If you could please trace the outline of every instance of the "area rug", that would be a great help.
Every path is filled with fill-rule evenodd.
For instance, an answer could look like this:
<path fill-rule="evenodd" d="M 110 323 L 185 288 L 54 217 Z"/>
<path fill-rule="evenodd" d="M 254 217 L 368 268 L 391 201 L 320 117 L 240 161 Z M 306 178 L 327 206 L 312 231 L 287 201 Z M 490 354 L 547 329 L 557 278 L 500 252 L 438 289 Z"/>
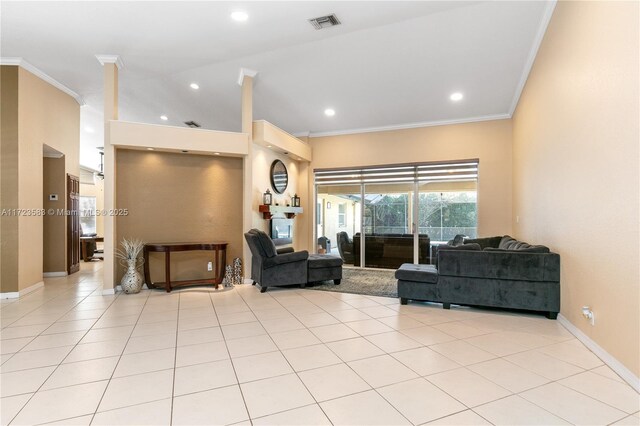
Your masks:
<path fill-rule="evenodd" d="M 326 281 L 312 286 L 308 285 L 307 288 L 315 290 L 368 295 L 387 297 L 397 297 L 397 281 L 394 276 L 395 270 L 368 269 L 354 268 L 343 268 L 343 277 L 340 285 L 336 285 L 331 281 Z"/>

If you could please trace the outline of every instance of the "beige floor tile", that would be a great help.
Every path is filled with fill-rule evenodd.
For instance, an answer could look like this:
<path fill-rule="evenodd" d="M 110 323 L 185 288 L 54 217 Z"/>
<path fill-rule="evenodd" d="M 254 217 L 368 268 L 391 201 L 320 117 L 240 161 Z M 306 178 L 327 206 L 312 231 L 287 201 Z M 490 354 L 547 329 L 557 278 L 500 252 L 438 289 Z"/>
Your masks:
<path fill-rule="evenodd" d="M 109 384 L 98 408 L 100 412 L 144 403 L 172 397 L 173 379 L 174 374 L 173 369 L 167 370 L 112 379 Z"/>
<path fill-rule="evenodd" d="M 385 306 L 372 306 L 370 307 L 359 308 L 361 311 L 366 314 L 373 318 L 378 318 L 376 319 L 387 317 L 398 317 L 398 312 Z"/>
<path fill-rule="evenodd" d="M 221 328 L 224 338 L 228 340 L 262 335 L 267 333 L 263 326 L 259 322 L 255 321 L 254 322 L 250 322 L 228 325 L 222 325 Z"/>
<path fill-rule="evenodd" d="M 488 333 L 485 331 L 461 322 L 446 322 L 448 323 L 437 324 L 433 326 L 435 328 L 450 335 L 459 339 L 464 339 L 476 336 L 478 336 Z"/>
<path fill-rule="evenodd" d="M 391 356 L 392 356 L 421 376 L 424 376 L 441 372 L 454 369 L 459 368 L 461 365 L 438 353 L 425 347 L 405 351 L 392 353 Z"/>
<path fill-rule="evenodd" d="M 313 334 L 323 342 L 331 342 L 335 341 L 348 339 L 360 337 L 357 333 L 345 325 L 343 324 L 334 324 L 332 325 L 327 325 L 318 327 L 314 327 L 309 329 Z"/>
<path fill-rule="evenodd" d="M 233 363 L 239 382 L 242 383 L 293 373 L 292 368 L 280 351 L 272 352 L 233 359 Z"/>
<path fill-rule="evenodd" d="M 357 309 L 350 307 L 352 309 L 347 309 L 334 311 L 330 311 L 331 315 L 343 323 L 357 321 L 367 320 L 371 319 L 371 317 Z"/>
<path fill-rule="evenodd" d="M 375 388 L 388 385 L 418 377 L 417 374 L 389 355 L 384 355 L 376 357 L 349 362 L 348 365 L 370 385 Z"/>
<path fill-rule="evenodd" d="M 134 425 L 146 425 L 153 426 L 170 424 L 171 420 L 171 413 L 172 401 L 170 398 L 161 400 L 113 410 L 97 413 L 91 423 L 92 425 L 101 426 Z"/>
<path fill-rule="evenodd" d="M 347 362 L 382 355 L 385 353 L 363 337 L 328 343 L 327 346 L 344 361 Z"/>
<path fill-rule="evenodd" d="M 27 338 L 7 339 L 1 341 L 0 346 L 0 353 L 2 355 L 15 353 L 19 351 L 23 348 L 30 342 L 35 338 L 33 337 L 25 337 Z"/>
<path fill-rule="evenodd" d="M 305 327 L 299 320 L 292 316 L 285 318 L 279 318 L 260 321 L 262 325 L 268 333 L 275 333 L 289 331 L 293 330 L 304 329 Z"/>
<path fill-rule="evenodd" d="M 141 314 L 138 319 L 137 323 L 143 325 L 141 324 L 155 323 L 161 321 L 178 320 L 178 311 L 177 309 L 169 311 L 153 312 L 149 312 L 145 309 Z"/>
<path fill-rule="evenodd" d="M 428 425 L 453 426 L 479 426 L 492 425 L 489 422 L 474 412 L 470 410 L 466 410 L 459 413 L 444 417 L 434 421 L 428 423 Z"/>
<path fill-rule="evenodd" d="M 42 389 L 45 390 L 91 382 L 110 379 L 118 362 L 119 357 L 115 357 L 103 358 L 60 365 L 44 384 Z"/>
<path fill-rule="evenodd" d="M 521 392 L 520 396 L 555 415 L 564 419 L 574 424 L 608 424 L 626 417 L 625 413 L 614 408 L 559 384 L 555 383 L 551 383 L 522 393 Z"/>
<path fill-rule="evenodd" d="M 211 362 L 229 358 L 229 355 L 224 341 L 213 342 L 194 345 L 182 346 L 178 347 L 176 353 L 176 359 L 175 366 L 180 367 L 197 364 Z"/>
<path fill-rule="evenodd" d="M 162 322 L 146 324 L 137 325 L 133 331 L 130 337 L 136 337 L 166 334 L 176 333 L 177 329 L 177 321 L 162 321 Z"/>
<path fill-rule="evenodd" d="M 475 372 L 512 392 L 517 393 L 548 383 L 549 380 L 532 372 L 500 358 L 468 366 L 469 369 Z"/>
<path fill-rule="evenodd" d="M 86 415 L 95 412 L 108 381 L 102 381 L 37 392 L 14 419 L 13 423 L 18 424 L 38 424 L 80 416 Z"/>
<path fill-rule="evenodd" d="M 205 317 L 200 317 L 180 318 L 178 321 L 177 330 L 193 330 L 197 329 L 214 327 L 219 325 L 218 319 L 214 316 L 207 316 Z"/>
<path fill-rule="evenodd" d="M 506 331 L 498 333 L 502 338 L 508 341 L 519 344 L 528 348 L 528 349 L 532 349 L 551 345 L 557 342 L 544 336 L 531 333 L 513 330 L 515 331 Z M 517 317 L 509 317 L 504 319 L 507 321 L 513 321 L 517 320 Z"/>
<path fill-rule="evenodd" d="M 52 425 L 67 426 L 89 426 L 93 418 L 93 414 L 82 416 L 61 420 L 43 424 L 48 426 Z"/>
<path fill-rule="evenodd" d="M 36 392 L 40 387 L 54 371 L 56 367 L 54 366 L 50 366 L 48 367 L 36 368 L 5 373 L 0 374 L 0 396 L 3 398 L 16 395 Z"/>
<path fill-rule="evenodd" d="M 379 394 L 374 391 L 368 391 L 320 403 L 322 409 L 334 425 L 349 425 L 354 426 L 358 425 L 367 426 L 382 425 L 386 426 L 393 425 L 411 425 L 411 423 L 383 398 Z"/>
<path fill-rule="evenodd" d="M 428 376 L 425 378 L 470 408 L 511 395 L 509 391 L 473 372 L 465 368 L 461 368 Z"/>
<path fill-rule="evenodd" d="M 420 424 L 467 409 L 465 406 L 426 380 L 421 378 L 417 379 L 408 381 L 384 387 L 378 389 L 378 392 L 409 420 L 414 424 Z"/>
<path fill-rule="evenodd" d="M 175 370 L 175 374 L 174 395 L 181 395 L 219 388 L 237 384 L 237 378 L 232 364 L 230 360 L 223 360 L 213 362 L 200 364 L 177 368 Z"/>
<path fill-rule="evenodd" d="M 28 351 L 46 349 L 65 346 L 69 346 L 77 344 L 83 337 L 86 332 L 84 330 L 64 333 L 38 336 L 22 349 L 22 351 Z"/>
<path fill-rule="evenodd" d="M 64 359 L 63 363 L 69 363 L 87 360 L 121 355 L 127 342 L 126 340 L 119 340 L 115 341 L 110 341 L 82 344 L 75 346 L 68 356 Z"/>
<path fill-rule="evenodd" d="M 556 358 L 540 352 L 536 350 L 529 351 L 516 354 L 505 357 L 505 359 L 533 372 L 551 380 L 557 380 L 582 372 L 582 369 L 572 364 L 567 363 Z"/>
<path fill-rule="evenodd" d="M 240 385 L 251 418 L 260 417 L 311 404 L 315 402 L 298 377 L 294 374 L 282 376 L 246 383 Z"/>
<path fill-rule="evenodd" d="M 452 341 L 456 340 L 456 338 L 445 333 L 430 326 L 422 326 L 424 327 L 401 330 L 402 333 L 426 346 Z"/>
<path fill-rule="evenodd" d="M 290 410 L 269 416 L 262 417 L 252 420 L 253 426 L 299 426 L 303 425 L 308 426 L 331 426 L 331 423 L 317 404 L 307 406 Z"/>
<path fill-rule="evenodd" d="M 346 323 L 346 325 L 360 335 L 365 336 L 369 335 L 382 333 L 387 332 L 394 331 L 392 328 L 386 325 L 375 319 L 369 319 L 371 320 L 355 321 Z"/>
<path fill-rule="evenodd" d="M 559 343 L 539 348 L 538 350 L 543 353 L 585 369 L 591 369 L 603 365 L 603 362 L 580 342 L 576 340 L 571 340 L 571 341 Z"/>
<path fill-rule="evenodd" d="M 42 335 L 55 334 L 76 331 L 85 331 L 91 329 L 95 322 L 95 319 L 86 319 L 88 320 L 68 321 L 62 322 L 58 322 L 53 324 L 42 333 Z"/>
<path fill-rule="evenodd" d="M 605 365 L 589 370 L 593 373 L 598 374 L 602 376 L 622 383 L 627 383 L 619 376 L 609 367 L 606 365 Z"/>
<path fill-rule="evenodd" d="M 50 366 L 58 365 L 73 348 L 72 346 L 61 347 L 23 352 L 16 353 L 8 360 L 0 366 L 0 372 L 4 373 L 14 371 Z"/>
<path fill-rule="evenodd" d="M 640 413 L 636 413 L 632 415 L 631 415 L 612 424 L 612 426 L 636 426 L 640 425 Z"/>
<path fill-rule="evenodd" d="M 2 398 L 0 400 L 0 424 L 4 425 L 8 425 L 11 421 L 26 404 L 29 401 L 33 394 L 23 394 L 14 396 Z"/>
<path fill-rule="evenodd" d="M 38 335 L 48 328 L 50 324 L 40 324 L 42 325 L 20 326 L 12 326 L 5 328 L 0 331 L 0 340 L 12 339 L 30 337 L 34 337 Z"/>
<path fill-rule="evenodd" d="M 367 336 L 366 339 L 387 353 L 397 352 L 420 347 L 423 345 L 418 342 L 397 331 L 393 331 L 391 332 L 378 334 Z"/>
<path fill-rule="evenodd" d="M 505 356 L 521 352 L 528 350 L 528 347 L 503 338 L 499 333 L 491 333 L 466 339 L 464 340 L 479 348 L 497 356 Z"/>
<path fill-rule="evenodd" d="M 312 333 L 308 330 L 305 329 L 301 330 L 294 330 L 286 332 L 271 334 L 271 337 L 277 346 L 282 350 L 306 346 L 321 343 L 319 339 Z"/>
<path fill-rule="evenodd" d="M 612 380 L 591 372 L 586 372 L 563 379 L 558 382 L 563 385 L 614 407 L 629 414 L 635 413 L 640 410 L 640 394 L 636 393 L 628 384 Z"/>
<path fill-rule="evenodd" d="M 318 313 L 301 315 L 297 315 L 297 319 L 308 328 L 314 327 L 318 327 L 327 325 L 336 324 L 339 322 L 336 318 L 325 312 Z"/>
<path fill-rule="evenodd" d="M 172 425 L 226 425 L 240 422 L 248 419 L 247 409 L 244 404 L 242 395 L 237 385 L 227 387 L 176 397 L 173 403 L 173 412 Z"/>
<path fill-rule="evenodd" d="M 562 419 L 516 395 L 511 396 L 474 408 L 477 413 L 495 425 L 502 425 L 506 426 L 517 425 L 566 425 L 570 424 Z"/>
<path fill-rule="evenodd" d="M 478 348 L 464 341 L 461 340 L 455 341 L 438 344 L 430 346 L 431 349 L 462 365 L 469 365 L 489 360 L 495 358 L 495 355 Z"/>
<path fill-rule="evenodd" d="M 306 371 L 299 373 L 299 377 L 304 383 L 307 388 L 318 402 L 324 401 L 371 389 L 371 387 L 363 380 L 350 368 L 345 364 L 334 365 Z"/>
<path fill-rule="evenodd" d="M 370 299 L 365 297 L 360 297 L 362 298 L 355 298 L 344 301 L 355 308 L 359 308 L 360 309 L 368 307 L 373 307 L 380 306 L 380 304 Z"/>
<path fill-rule="evenodd" d="M 87 343 L 91 343 L 96 342 L 113 340 L 128 339 L 131 335 L 134 325 L 128 325 L 126 326 L 112 327 L 108 328 L 94 329 L 89 330 L 80 341 L 81 344 Z"/>
<path fill-rule="evenodd" d="M 178 337 L 177 342 L 178 346 L 182 346 L 220 341 L 224 340 L 220 327 L 209 327 L 207 328 L 188 330 L 182 330 L 178 332 Z"/>
<path fill-rule="evenodd" d="M 176 336 L 174 332 L 170 334 L 154 335 L 150 336 L 134 337 L 129 339 L 124 351 L 124 354 L 130 354 L 142 352 L 155 351 L 172 348 L 175 348 L 176 344 Z"/>
<path fill-rule="evenodd" d="M 321 344 L 292 349 L 281 351 L 295 371 L 302 371 L 341 363 L 343 361 L 337 356 L 325 345 Z"/>
<path fill-rule="evenodd" d="M 258 354 L 263 353 L 270 352 L 278 350 L 278 348 L 273 342 L 271 338 L 267 335 L 262 335 L 260 336 L 250 337 L 225 341 L 232 358 Z"/>
<path fill-rule="evenodd" d="M 423 323 L 417 320 L 406 315 L 398 315 L 394 316 L 379 318 L 378 317 L 378 321 L 396 330 L 402 330 L 406 329 L 423 327 L 425 325 Z"/>
<path fill-rule="evenodd" d="M 116 377 L 121 377 L 173 368 L 176 363 L 176 348 L 169 348 L 171 349 L 158 350 L 151 352 L 143 352 L 124 355 L 121 357 L 113 376 Z M 187 362 L 184 356 L 181 361 Z"/>
<path fill-rule="evenodd" d="M 219 321 L 221 326 L 229 325 L 245 323 L 249 323 L 257 321 L 256 316 L 250 311 L 245 312 L 231 313 L 219 314 Z"/>
<path fill-rule="evenodd" d="M 265 321 L 270 321 L 280 319 L 285 319 L 296 318 L 288 311 L 282 307 L 270 309 L 254 309 L 253 313 L 258 319 L 260 321 L 264 324 Z"/>

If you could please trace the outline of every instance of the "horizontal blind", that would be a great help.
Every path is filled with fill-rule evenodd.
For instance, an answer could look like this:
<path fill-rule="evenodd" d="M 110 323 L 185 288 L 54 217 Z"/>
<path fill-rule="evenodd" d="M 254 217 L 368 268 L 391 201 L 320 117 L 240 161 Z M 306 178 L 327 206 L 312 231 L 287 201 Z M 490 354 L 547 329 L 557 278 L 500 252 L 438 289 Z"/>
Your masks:
<path fill-rule="evenodd" d="M 377 183 L 392 182 L 411 182 L 476 181 L 478 174 L 478 160 L 469 160 L 462 162 L 449 162 L 425 163 L 406 165 L 398 165 L 337 169 L 315 170 L 315 183 L 319 185 Z"/>

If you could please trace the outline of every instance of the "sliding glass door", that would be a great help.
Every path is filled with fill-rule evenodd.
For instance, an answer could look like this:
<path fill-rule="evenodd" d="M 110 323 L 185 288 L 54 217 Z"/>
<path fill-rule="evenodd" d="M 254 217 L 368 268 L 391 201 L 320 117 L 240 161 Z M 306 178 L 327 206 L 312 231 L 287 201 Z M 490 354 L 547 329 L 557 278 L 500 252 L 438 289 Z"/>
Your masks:
<path fill-rule="evenodd" d="M 428 163 L 411 165 L 383 166 L 355 169 L 315 170 L 316 195 L 316 225 L 317 251 L 341 256 L 347 265 L 366 267 L 396 269 L 403 263 L 432 264 L 432 246 L 445 243 L 459 234 L 475 238 L 477 231 L 477 180 L 478 164 L 476 160 L 462 162 L 448 163 Z"/>

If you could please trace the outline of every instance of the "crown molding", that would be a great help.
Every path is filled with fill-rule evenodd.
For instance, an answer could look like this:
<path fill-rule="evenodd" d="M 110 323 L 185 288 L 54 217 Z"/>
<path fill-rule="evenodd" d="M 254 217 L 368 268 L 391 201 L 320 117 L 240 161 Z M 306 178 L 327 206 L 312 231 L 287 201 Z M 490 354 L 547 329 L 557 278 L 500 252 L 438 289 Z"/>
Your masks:
<path fill-rule="evenodd" d="M 124 64 L 120 56 L 121 55 L 101 54 L 96 54 L 95 56 L 100 63 L 103 66 L 108 63 L 115 64 L 116 66 L 119 70 L 123 68 L 124 68 Z"/>
<path fill-rule="evenodd" d="M 80 95 L 42 71 L 20 57 L 0 57 L 0 65 L 4 65 L 19 66 L 26 70 L 60 90 L 74 98 L 81 107 L 85 105 L 84 99 Z"/>
<path fill-rule="evenodd" d="M 303 132 L 295 133 L 294 136 L 299 137 L 303 136 L 312 137 L 320 137 L 346 135 L 352 134 L 380 132 L 400 130 L 447 125 L 461 124 L 496 120 L 511 119 L 511 114 L 499 114 L 489 115 L 459 119 L 433 121 L 417 122 L 394 125 L 371 127 L 322 132 Z"/>
<path fill-rule="evenodd" d="M 509 115 L 512 116 L 519 102 L 520 97 L 525 86 L 534 63 L 539 49 L 556 6 L 557 0 L 547 1 L 546 7 L 541 20 L 540 25 L 536 34 L 528 56 L 521 76 L 509 109 Z"/>
<path fill-rule="evenodd" d="M 242 86 L 245 77 L 249 77 L 254 78 L 257 76 L 258 72 L 254 70 L 246 68 L 240 68 L 240 70 L 238 80 L 238 85 Z"/>

